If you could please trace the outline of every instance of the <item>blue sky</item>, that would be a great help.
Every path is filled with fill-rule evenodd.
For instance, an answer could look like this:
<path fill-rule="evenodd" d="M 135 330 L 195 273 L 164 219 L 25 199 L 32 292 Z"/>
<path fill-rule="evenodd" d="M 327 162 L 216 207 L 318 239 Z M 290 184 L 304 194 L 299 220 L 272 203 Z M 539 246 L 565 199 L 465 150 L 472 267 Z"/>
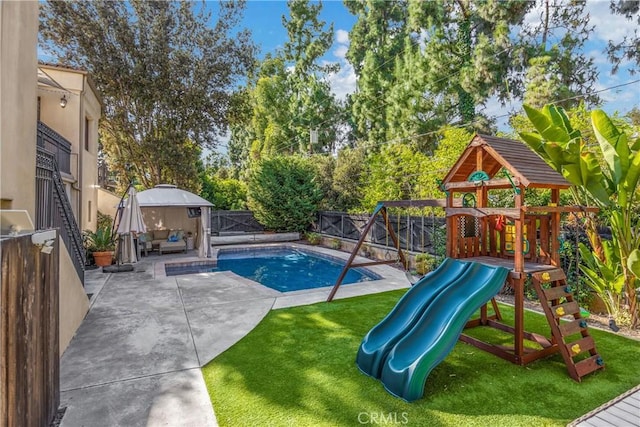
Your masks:
<path fill-rule="evenodd" d="M 624 35 L 632 33 L 635 27 L 634 22 L 626 20 L 609 12 L 609 0 L 591 0 L 586 3 L 591 16 L 591 23 L 596 25 L 596 30 L 585 47 L 585 51 L 594 58 L 600 74 L 595 90 L 600 90 L 639 79 L 640 75 L 631 76 L 623 67 L 615 76 L 610 73 L 611 67 L 604 52 L 608 40 L 621 40 Z M 334 92 L 341 98 L 354 90 L 356 82 L 352 67 L 344 58 L 348 44 L 348 33 L 357 18 L 350 14 L 341 1 L 323 1 L 322 19 L 328 23 L 334 22 L 334 44 L 324 59 L 328 61 L 341 63 L 341 71 L 330 78 Z M 263 1 L 251 0 L 247 2 L 243 24 L 251 30 L 255 41 L 261 48 L 260 57 L 282 46 L 287 37 L 286 32 L 282 26 L 281 16 L 289 13 L 285 1 Z M 624 113 L 628 111 L 634 106 L 640 106 L 640 81 L 615 90 L 608 90 L 600 93 L 603 103 L 603 108 L 609 113 L 617 111 Z M 504 107 L 494 100 L 490 100 L 487 104 L 485 112 L 492 116 L 500 116 L 521 108 L 520 100 Z M 539 12 L 533 11 L 526 18 L 526 22 L 532 23 L 539 19 Z"/>

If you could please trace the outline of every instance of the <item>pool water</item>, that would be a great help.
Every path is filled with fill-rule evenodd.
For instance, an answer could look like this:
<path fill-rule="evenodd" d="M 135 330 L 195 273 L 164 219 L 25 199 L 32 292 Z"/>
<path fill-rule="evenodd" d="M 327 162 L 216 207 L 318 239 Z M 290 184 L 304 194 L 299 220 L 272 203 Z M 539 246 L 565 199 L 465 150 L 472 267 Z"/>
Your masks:
<path fill-rule="evenodd" d="M 218 256 L 217 267 L 202 265 L 185 266 L 175 267 L 165 266 L 167 276 L 202 272 L 229 271 L 273 289 L 284 292 L 332 286 L 340 275 L 345 262 L 334 258 L 297 249 L 285 248 L 262 248 L 246 250 L 221 250 Z M 357 268 L 349 270 L 342 284 L 347 284 L 380 279 L 379 276 L 366 269 Z"/>

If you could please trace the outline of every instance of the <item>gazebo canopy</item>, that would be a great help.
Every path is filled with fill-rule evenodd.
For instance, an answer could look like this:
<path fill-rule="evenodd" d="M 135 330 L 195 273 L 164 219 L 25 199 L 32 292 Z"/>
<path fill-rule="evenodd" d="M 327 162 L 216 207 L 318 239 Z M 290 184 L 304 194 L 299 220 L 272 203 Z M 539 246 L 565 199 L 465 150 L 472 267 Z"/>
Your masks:
<path fill-rule="evenodd" d="M 213 204 L 199 196 L 185 190 L 179 189 L 174 185 L 166 184 L 160 184 L 151 189 L 139 192 L 137 196 L 140 207 L 213 207 Z"/>

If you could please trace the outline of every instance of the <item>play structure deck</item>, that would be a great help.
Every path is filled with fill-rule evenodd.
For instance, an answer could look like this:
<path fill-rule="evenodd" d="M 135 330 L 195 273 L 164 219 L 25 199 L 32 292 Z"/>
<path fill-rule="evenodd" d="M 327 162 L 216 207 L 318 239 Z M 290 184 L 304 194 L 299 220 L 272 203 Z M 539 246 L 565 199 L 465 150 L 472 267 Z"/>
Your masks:
<path fill-rule="evenodd" d="M 604 364 L 590 335 L 578 305 L 574 300 L 573 293 L 560 266 L 560 231 L 561 215 L 574 215 L 578 220 L 581 216 L 593 214 L 598 209 L 582 206 L 560 206 L 560 191 L 569 188 L 570 184 L 531 150 L 519 141 L 477 134 L 441 182 L 441 188 L 446 195 L 446 200 L 390 201 L 379 202 L 328 298 L 331 302 L 347 270 L 353 267 L 396 262 L 407 270 L 409 266 L 388 216 L 388 208 L 442 207 L 446 217 L 446 257 L 477 265 L 483 265 L 506 271 L 500 287 L 485 301 L 480 304 L 480 316 L 466 321 L 464 328 L 491 327 L 513 335 L 513 344 L 509 346 L 491 344 L 465 334 L 460 335 L 461 340 L 516 364 L 523 365 L 559 352 L 564 358 L 570 376 L 578 382 L 587 374 L 604 368 Z M 398 251 L 397 260 L 373 261 L 358 264 L 353 261 L 377 215 L 382 216 L 389 236 Z M 527 278 L 531 279 L 544 309 L 550 328 L 550 337 L 526 331 L 524 323 L 524 291 Z M 512 289 L 514 296 L 514 322 L 505 322 L 493 297 L 504 284 Z M 473 277 L 467 281 L 454 279 L 461 291 L 456 291 L 454 300 L 460 310 L 468 308 L 468 301 L 461 297 L 467 292 L 469 299 L 478 289 L 477 281 Z M 547 189 L 551 198 L 546 206 L 530 206 L 525 203 L 525 192 L 530 189 Z M 512 207 L 492 207 L 492 193 L 501 191 L 501 200 L 507 192 L 512 201 Z M 389 360 L 395 349 L 411 334 L 410 330 L 400 333 L 404 335 L 385 357 Z M 430 352 L 428 345 L 423 345 L 422 352 Z M 566 324 L 560 321 L 564 318 L 571 319 Z M 420 340 L 412 340 L 417 347 Z"/>

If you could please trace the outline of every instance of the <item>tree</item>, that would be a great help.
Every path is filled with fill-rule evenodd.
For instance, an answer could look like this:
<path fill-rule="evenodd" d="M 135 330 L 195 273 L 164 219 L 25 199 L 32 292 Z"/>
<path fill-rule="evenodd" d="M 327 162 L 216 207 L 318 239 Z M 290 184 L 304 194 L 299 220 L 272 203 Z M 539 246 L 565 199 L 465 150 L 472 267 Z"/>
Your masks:
<path fill-rule="evenodd" d="M 424 2 L 417 0 L 410 0 L 409 5 L 409 19 L 411 31 L 420 34 L 424 45 L 422 50 L 426 66 L 424 83 L 430 92 L 447 100 L 454 98 L 453 105 L 457 105 L 457 119 L 468 126 L 477 128 L 477 105 L 483 103 L 494 94 L 502 101 L 518 95 L 520 84 L 514 69 L 518 67 L 519 44 L 511 35 L 513 28 L 520 25 L 532 3 L 519 1 L 479 2 L 468 0 L 450 0 L 442 2 Z"/>
<path fill-rule="evenodd" d="M 429 66 L 425 61 L 420 49 L 419 41 L 415 36 L 407 35 L 405 39 L 405 46 L 403 51 L 395 61 L 394 76 L 395 84 L 391 85 L 386 101 L 387 133 L 384 139 L 402 141 L 410 145 L 415 149 L 424 153 L 432 153 L 435 147 L 436 137 L 436 132 L 447 120 L 448 115 L 444 112 L 452 109 L 450 102 L 451 98 L 434 96 L 425 84 L 425 71 Z"/>
<path fill-rule="evenodd" d="M 629 69 L 630 73 L 634 74 L 640 70 L 640 35 L 637 26 L 633 34 L 626 36 L 619 42 L 609 41 L 607 51 L 608 57 L 612 64 L 612 72 L 616 73 L 624 62 L 630 61 Z M 635 21 L 640 27 L 640 2 L 632 0 L 611 0 L 610 8 L 613 13 L 625 16 L 628 21 Z"/>
<path fill-rule="evenodd" d="M 412 149 L 408 145 L 400 143 L 392 143 L 383 145 L 379 153 L 372 153 L 367 160 L 366 180 L 363 186 L 362 208 L 370 212 L 376 205 L 378 201 L 387 200 L 403 200 L 416 199 L 420 191 L 419 182 L 420 178 L 428 169 L 429 157 Z"/>
<path fill-rule="evenodd" d="M 203 172 L 202 181 L 202 188 L 200 196 L 214 204 L 215 209 L 224 210 L 242 210 L 246 209 L 247 201 L 247 190 L 244 182 L 231 178 L 222 178 L 215 176 L 210 176 Z"/>
<path fill-rule="evenodd" d="M 439 130 L 437 143 L 433 156 L 429 157 L 428 161 L 423 170 L 419 178 L 419 192 L 416 198 L 425 199 L 429 199 L 433 198 L 437 199 L 444 198 L 445 194 L 440 187 L 440 182 L 453 166 L 469 143 L 474 135 L 465 129 L 446 126 Z M 434 211 L 442 215 L 442 208 Z"/>
<path fill-rule="evenodd" d="M 592 221 L 586 223 L 591 245 L 591 252 L 583 245 L 580 250 L 584 263 L 581 267 L 595 290 L 609 301 L 608 309 L 616 316 L 623 308 L 614 296 L 624 293 L 632 328 L 638 325 L 636 288 L 640 272 L 640 224 L 637 217 L 637 209 L 639 202 L 638 185 L 640 181 L 640 140 L 620 131 L 609 117 L 601 110 L 594 110 L 591 114 L 592 125 L 599 152 L 594 151 L 586 142 L 579 131 L 572 127 L 563 109 L 549 105 L 540 110 L 525 106 L 525 111 L 537 131 L 521 134 L 524 141 L 552 167 L 559 172 L 573 185 L 572 189 L 578 202 L 590 201 L 600 207 L 608 220 L 613 238 L 609 241 L 600 238 Z"/>
<path fill-rule="evenodd" d="M 320 203 L 324 196 L 316 177 L 316 169 L 311 161 L 297 156 L 278 156 L 272 158 L 262 159 L 255 163 L 249 174 L 248 183 L 248 204 L 256 219 L 267 228 L 277 231 L 294 231 L 303 232 L 309 227 L 314 219 Z"/>
<path fill-rule="evenodd" d="M 405 42 L 407 13 L 406 2 L 398 0 L 381 1 L 368 0 L 364 1 L 344 1 L 350 13 L 358 17 L 349 35 L 350 44 L 346 57 L 353 66 L 357 77 L 357 91 L 350 96 L 349 103 L 351 110 L 354 137 L 367 146 L 373 146 L 387 140 L 389 122 L 385 103 L 388 97 L 390 89 L 395 81 L 394 76 L 395 58 L 401 53 Z"/>
<path fill-rule="evenodd" d="M 363 193 L 363 180 L 365 173 L 365 162 L 366 154 L 364 149 L 360 148 L 344 148 L 338 152 L 333 177 L 332 188 L 336 196 L 334 209 L 342 211 L 348 211 L 359 208 Z"/>
<path fill-rule="evenodd" d="M 592 58 L 583 52 L 585 43 L 593 32 L 594 26 L 589 23 L 590 19 L 589 14 L 585 12 L 586 3 L 581 1 L 559 2 L 552 0 L 540 0 L 540 19 L 531 24 L 522 25 L 521 38 L 524 42 L 527 66 L 524 101 L 528 105 L 539 108 L 551 102 L 569 109 L 583 100 L 591 104 L 599 104 L 599 96 L 592 94 L 598 74 Z"/>
<path fill-rule="evenodd" d="M 109 164 L 122 177 L 128 168 L 146 188 L 166 181 L 197 191 L 197 170 L 193 165 L 203 147 L 213 148 L 226 127 L 231 88 L 239 78 L 245 75 L 252 64 L 254 48 L 246 30 L 231 34 L 239 21 L 243 3 L 220 2 L 218 18 L 213 27 L 209 26 L 210 14 L 192 2 L 157 2 L 135 1 L 130 3 L 102 1 L 84 2 L 49 1 L 41 6 L 41 45 L 44 50 L 66 64 L 88 70 L 92 75 L 105 104 L 103 119 L 100 124 L 101 141 Z"/>
<path fill-rule="evenodd" d="M 328 153 L 333 151 L 342 112 L 341 107 L 331 92 L 326 75 L 336 68 L 332 65 L 320 65 L 320 59 L 332 45 L 333 27 L 325 28 L 325 22 L 320 20 L 321 3 L 313 4 L 306 0 L 292 0 L 287 3 L 290 11 L 290 19 L 283 17 L 283 24 L 288 34 L 288 39 L 283 47 L 272 55 L 268 55 L 261 64 L 255 80 L 249 82 L 247 91 L 251 108 L 251 116 L 246 118 L 244 125 L 252 127 L 250 133 L 238 127 L 232 136 L 234 148 L 244 138 L 243 144 L 247 143 L 245 136 L 249 133 L 253 138 L 249 146 L 252 159 L 282 154 L 311 153 Z M 317 130 L 318 140 L 310 143 L 310 134 L 311 130 Z"/>

